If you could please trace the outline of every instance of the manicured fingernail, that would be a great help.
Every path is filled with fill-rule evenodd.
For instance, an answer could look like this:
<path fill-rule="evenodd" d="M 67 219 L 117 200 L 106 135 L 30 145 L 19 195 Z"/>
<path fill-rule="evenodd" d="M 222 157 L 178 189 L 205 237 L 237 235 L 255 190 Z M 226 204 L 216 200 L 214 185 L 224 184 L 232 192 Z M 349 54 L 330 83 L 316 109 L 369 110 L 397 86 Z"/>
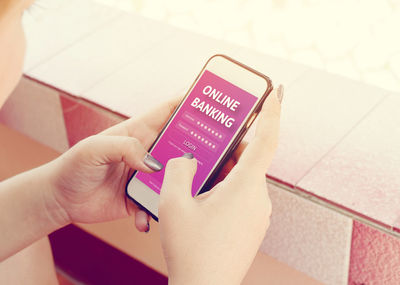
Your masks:
<path fill-rule="evenodd" d="M 146 166 L 155 171 L 159 171 L 163 169 L 163 164 L 153 157 L 151 154 L 147 153 L 143 161 Z"/>
<path fill-rule="evenodd" d="M 279 85 L 277 91 L 277 97 L 280 103 L 282 103 L 282 101 L 284 93 L 284 89 L 283 85 Z"/>
<path fill-rule="evenodd" d="M 147 223 L 147 230 L 144 232 L 147 233 L 150 231 L 150 225 L 148 221 Z"/>
<path fill-rule="evenodd" d="M 194 157 L 195 156 L 191 153 L 185 153 L 182 157 L 189 159 L 193 159 Z"/>

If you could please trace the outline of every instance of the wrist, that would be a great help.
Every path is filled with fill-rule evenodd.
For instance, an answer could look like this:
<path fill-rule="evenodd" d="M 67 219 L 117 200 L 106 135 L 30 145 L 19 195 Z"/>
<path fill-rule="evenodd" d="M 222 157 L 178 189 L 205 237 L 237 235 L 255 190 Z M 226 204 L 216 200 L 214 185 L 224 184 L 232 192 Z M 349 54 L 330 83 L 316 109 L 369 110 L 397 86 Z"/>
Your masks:
<path fill-rule="evenodd" d="M 72 222 L 67 212 L 61 204 L 56 197 L 57 187 L 55 181 L 55 176 L 54 174 L 55 168 L 52 162 L 49 163 L 43 166 L 36 170 L 42 173 L 38 173 L 38 177 L 44 182 L 41 188 L 41 192 L 44 208 L 50 223 L 52 223 L 56 229 L 60 228 Z"/>
<path fill-rule="evenodd" d="M 51 167 L 45 165 L 30 171 L 25 172 L 4 181 L 0 183 L 0 229 L 8 229 L 1 232 L 0 239 L 0 261 L 12 255 L 41 238 L 58 229 L 68 223 L 65 213 L 54 198 L 52 191 L 50 175 Z"/>

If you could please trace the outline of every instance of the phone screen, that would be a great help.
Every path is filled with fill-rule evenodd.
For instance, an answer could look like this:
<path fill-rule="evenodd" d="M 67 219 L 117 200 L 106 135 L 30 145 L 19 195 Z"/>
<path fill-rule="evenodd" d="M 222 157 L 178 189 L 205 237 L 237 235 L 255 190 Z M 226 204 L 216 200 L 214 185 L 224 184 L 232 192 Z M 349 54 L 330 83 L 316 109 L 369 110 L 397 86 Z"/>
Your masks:
<path fill-rule="evenodd" d="M 197 160 L 198 164 L 192 187 L 192 197 L 199 192 L 227 147 L 257 102 L 257 97 L 238 87 L 209 71 L 205 70 L 162 134 L 149 152 L 165 166 L 168 160 L 176 157 L 180 157 L 185 153 L 191 152 Z M 138 179 L 159 195 L 163 180 L 165 168 L 159 172 L 149 173 L 137 172 L 134 178 Z"/>

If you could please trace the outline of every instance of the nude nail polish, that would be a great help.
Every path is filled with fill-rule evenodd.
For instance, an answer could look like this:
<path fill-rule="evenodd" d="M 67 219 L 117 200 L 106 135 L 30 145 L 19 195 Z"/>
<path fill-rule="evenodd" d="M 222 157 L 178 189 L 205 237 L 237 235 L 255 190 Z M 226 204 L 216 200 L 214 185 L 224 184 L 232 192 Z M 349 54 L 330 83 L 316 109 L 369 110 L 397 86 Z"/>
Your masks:
<path fill-rule="evenodd" d="M 163 164 L 153 157 L 151 154 L 147 153 L 143 161 L 146 166 L 153 170 L 158 172 L 159 171 L 163 169 Z"/>
<path fill-rule="evenodd" d="M 279 85 L 277 91 L 277 97 L 280 103 L 282 103 L 282 101 L 284 93 L 284 89 L 283 85 Z"/>

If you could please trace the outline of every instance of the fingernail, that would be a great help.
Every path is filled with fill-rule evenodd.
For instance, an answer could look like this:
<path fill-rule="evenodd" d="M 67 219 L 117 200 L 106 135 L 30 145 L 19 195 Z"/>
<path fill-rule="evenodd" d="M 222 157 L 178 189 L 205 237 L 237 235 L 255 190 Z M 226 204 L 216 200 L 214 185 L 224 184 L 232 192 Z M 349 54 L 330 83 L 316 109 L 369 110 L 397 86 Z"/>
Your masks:
<path fill-rule="evenodd" d="M 143 161 L 146 166 L 155 171 L 159 171 L 163 169 L 163 164 L 153 157 L 151 154 L 147 153 Z"/>
<path fill-rule="evenodd" d="M 144 232 L 147 233 L 150 231 L 150 225 L 148 221 L 147 223 L 147 230 Z"/>
<path fill-rule="evenodd" d="M 194 157 L 195 156 L 191 153 L 185 153 L 182 157 L 189 159 L 193 159 Z"/>
<path fill-rule="evenodd" d="M 284 89 L 283 85 L 279 85 L 277 91 L 277 97 L 280 103 L 282 103 L 282 101 L 284 93 Z"/>

